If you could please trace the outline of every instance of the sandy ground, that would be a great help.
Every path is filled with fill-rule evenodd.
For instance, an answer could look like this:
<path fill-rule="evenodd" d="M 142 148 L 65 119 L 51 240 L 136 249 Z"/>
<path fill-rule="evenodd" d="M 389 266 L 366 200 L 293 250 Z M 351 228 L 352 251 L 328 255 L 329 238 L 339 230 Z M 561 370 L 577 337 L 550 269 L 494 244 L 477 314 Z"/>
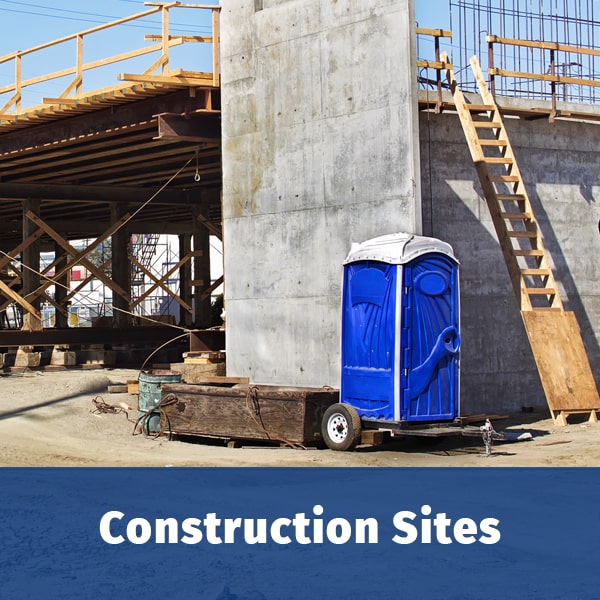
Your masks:
<path fill-rule="evenodd" d="M 395 440 L 378 448 L 360 447 L 352 452 L 334 452 L 329 450 L 258 447 L 227 448 L 223 443 L 193 443 L 133 435 L 133 425 L 124 414 L 94 414 L 94 398 L 113 405 L 123 402 L 136 408 L 128 417 L 135 419 L 137 415 L 137 395 L 108 393 L 108 385 L 138 378 L 138 372 L 122 369 L 112 370 L 41 372 L 0 376 L 0 466 L 419 466 L 423 467 L 498 466 L 600 466 L 600 424 L 589 424 L 581 420 L 564 427 L 555 426 L 545 410 L 529 414 L 515 415 L 509 419 L 495 422 L 495 429 L 531 432 L 531 441 L 495 444 L 491 457 L 486 457 L 483 444 L 478 438 L 451 438 L 438 442 L 427 440 Z"/>

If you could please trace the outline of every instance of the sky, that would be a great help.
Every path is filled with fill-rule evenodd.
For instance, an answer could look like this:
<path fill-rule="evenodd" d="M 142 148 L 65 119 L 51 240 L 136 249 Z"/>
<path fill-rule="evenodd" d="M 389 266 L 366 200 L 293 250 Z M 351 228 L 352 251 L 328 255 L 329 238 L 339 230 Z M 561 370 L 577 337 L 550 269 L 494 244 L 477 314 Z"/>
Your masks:
<path fill-rule="evenodd" d="M 0 0 L 0 58 L 17 50 L 23 50 L 127 16 L 148 10 L 143 0 L 105 0 L 98 2 L 75 0 Z M 153 15 L 141 23 L 137 22 L 88 36 L 84 40 L 84 62 L 101 59 L 115 54 L 146 46 L 144 33 L 160 34 L 160 16 Z M 69 41 L 56 48 L 42 51 L 22 59 L 23 78 L 30 78 L 75 65 L 75 42 Z M 157 57 L 147 56 L 129 63 L 126 67 L 122 64 L 99 71 L 92 71 L 84 73 L 84 90 L 92 90 L 117 84 L 116 75 L 121 72 L 142 73 Z M 210 10 L 189 10 L 176 8 L 170 11 L 171 33 L 192 33 L 198 35 L 210 35 Z M 179 68 L 200 71 L 211 71 L 210 44 L 187 44 L 182 48 L 171 49 L 174 64 Z M 418 26 L 449 29 L 449 0 L 416 0 L 415 13 Z M 42 97 L 55 97 L 60 95 L 70 83 L 70 77 L 23 89 L 23 106 L 33 106 L 40 103 Z M 11 60 L 0 65 L 0 87 L 14 83 L 15 61 Z M 0 95 L 0 109 L 9 98 L 10 94 Z M 203 0 L 202 4 L 219 4 L 218 0 Z"/>

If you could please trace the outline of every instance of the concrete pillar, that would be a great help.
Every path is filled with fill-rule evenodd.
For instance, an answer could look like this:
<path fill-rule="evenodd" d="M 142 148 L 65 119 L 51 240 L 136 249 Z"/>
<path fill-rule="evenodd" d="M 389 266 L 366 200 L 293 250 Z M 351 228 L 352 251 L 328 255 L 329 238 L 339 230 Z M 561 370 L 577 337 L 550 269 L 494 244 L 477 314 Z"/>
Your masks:
<path fill-rule="evenodd" d="M 314 386 L 339 385 L 342 264 L 352 243 L 395 232 L 421 233 L 421 222 L 414 5 L 413 0 L 361 0 L 326 2 L 318 0 L 266 0 L 262 2 L 230 0 L 221 13 L 223 197 L 223 218 L 227 323 L 227 374 L 265 383 Z"/>
<path fill-rule="evenodd" d="M 120 228 L 112 237 L 112 280 L 116 283 L 124 290 L 131 294 L 131 267 L 128 255 L 128 237 L 124 228 Z M 131 321 L 129 313 L 130 307 L 130 303 L 129 299 L 125 299 L 114 292 L 112 292 L 114 309 L 113 316 L 113 327 L 127 327 Z M 111 204 L 111 221 L 115 222 L 123 216 L 127 211 L 127 206 L 115 202 Z"/>
<path fill-rule="evenodd" d="M 190 260 L 181 266 L 179 270 L 180 290 L 180 296 L 188 305 L 192 306 L 192 295 L 191 274 L 192 270 Z M 191 234 L 183 234 L 178 236 L 179 242 L 179 260 L 191 251 Z M 180 326 L 189 327 L 192 325 L 193 317 L 187 310 L 181 308 L 180 313 Z"/>
<path fill-rule="evenodd" d="M 199 206 L 195 206 L 193 210 L 194 222 L 193 232 L 194 250 L 203 254 L 194 257 L 194 323 L 197 328 L 205 328 L 210 327 L 211 321 L 211 299 L 210 295 L 202 299 L 202 292 L 211 284 L 210 267 L 210 255 L 209 232 L 197 219 L 198 214 L 208 218 L 208 212 L 207 208 L 204 204 Z"/>
<path fill-rule="evenodd" d="M 38 274 L 40 270 L 40 241 L 37 240 L 25 249 L 22 254 L 23 265 L 22 270 L 23 283 L 22 292 L 22 296 L 26 296 L 30 293 L 35 291 L 40 285 L 40 277 Z M 37 230 L 37 226 L 25 216 L 26 211 L 30 211 L 39 216 L 40 212 L 40 200 L 27 199 L 23 201 L 23 239 L 25 240 Z M 34 315 L 24 312 L 23 317 L 23 329 L 28 330 L 42 330 L 42 325 L 41 320 Z M 39 310 L 41 305 L 41 301 L 39 297 L 29 303 L 36 309 Z"/>

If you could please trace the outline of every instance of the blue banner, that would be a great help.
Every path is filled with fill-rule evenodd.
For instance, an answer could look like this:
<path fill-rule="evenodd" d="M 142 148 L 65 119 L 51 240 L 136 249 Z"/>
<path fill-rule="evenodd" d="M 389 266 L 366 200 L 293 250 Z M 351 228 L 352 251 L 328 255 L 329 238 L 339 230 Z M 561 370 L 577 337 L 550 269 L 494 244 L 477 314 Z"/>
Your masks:
<path fill-rule="evenodd" d="M 164 597 L 201 600 L 388 599 L 408 598 L 451 600 L 508 598 L 549 599 L 590 599 L 600 597 L 595 576 L 600 548 L 600 469 L 512 469 L 490 468 L 440 469 L 319 468 L 55 469 L 0 469 L 2 518 L 0 522 L 0 599 L 143 599 Z"/>

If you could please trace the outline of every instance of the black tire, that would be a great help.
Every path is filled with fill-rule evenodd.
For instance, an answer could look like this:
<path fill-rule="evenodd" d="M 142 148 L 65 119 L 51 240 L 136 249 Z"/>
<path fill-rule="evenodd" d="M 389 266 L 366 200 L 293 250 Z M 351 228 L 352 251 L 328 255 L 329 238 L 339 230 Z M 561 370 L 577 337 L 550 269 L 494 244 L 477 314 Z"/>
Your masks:
<path fill-rule="evenodd" d="M 361 437 L 361 420 L 356 410 L 348 404 L 337 403 L 332 405 L 325 411 L 322 422 L 322 432 L 323 438 L 328 448 L 339 451 L 345 451 L 353 449 L 358 443 Z"/>

